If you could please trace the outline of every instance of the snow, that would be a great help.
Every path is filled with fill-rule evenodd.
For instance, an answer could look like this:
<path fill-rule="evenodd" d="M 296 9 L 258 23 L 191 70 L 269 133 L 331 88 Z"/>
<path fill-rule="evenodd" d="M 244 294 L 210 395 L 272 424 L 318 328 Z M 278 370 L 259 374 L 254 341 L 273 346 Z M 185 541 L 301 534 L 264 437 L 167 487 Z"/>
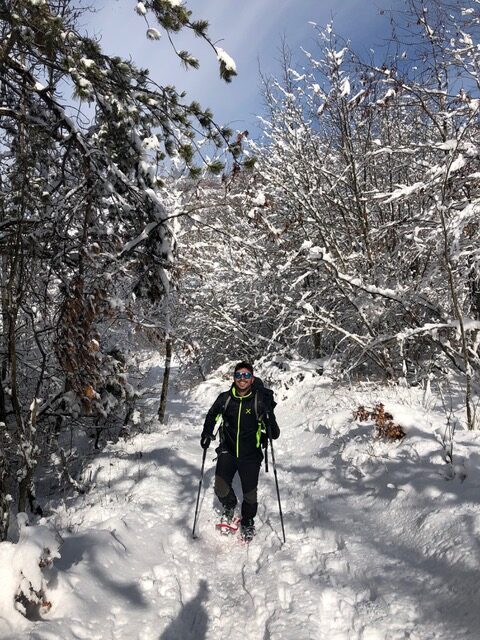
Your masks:
<path fill-rule="evenodd" d="M 408 197 L 413 193 L 417 192 L 423 188 L 425 188 L 425 182 L 417 182 L 410 185 L 400 185 L 397 189 L 393 190 L 389 197 L 383 202 L 389 203 L 404 197 Z M 384 197 L 384 194 L 379 194 L 374 196 L 374 197 L 379 199 Z"/>
<path fill-rule="evenodd" d="M 142 144 L 143 148 L 147 149 L 156 150 L 160 149 L 160 143 L 158 137 L 155 135 L 151 135 L 153 136 L 145 137 L 143 140 Z"/>
<path fill-rule="evenodd" d="M 266 202 L 266 197 L 264 192 L 263 191 L 259 191 L 256 195 L 252 202 L 256 205 L 259 206 L 265 206 Z"/>
<path fill-rule="evenodd" d="M 131 250 L 136 246 L 142 242 L 147 239 L 151 231 L 157 227 L 159 223 L 155 221 L 148 224 L 144 229 L 137 237 L 130 241 L 125 244 L 120 253 L 120 255 Z"/>
<path fill-rule="evenodd" d="M 217 58 L 219 62 L 223 62 L 227 70 L 236 72 L 236 63 L 224 49 L 220 47 L 216 47 Z"/>
<path fill-rule="evenodd" d="M 51 499 L 41 525 L 20 527 L 20 541 L 0 543 L 0 636 L 6 640 L 35 639 L 216 640 L 308 639 L 333 640 L 452 640 L 472 640 L 478 636 L 480 613 L 477 607 L 480 455 L 477 433 L 461 430 L 461 399 L 452 396 L 445 411 L 432 381 L 423 387 L 380 386 L 366 380 L 350 386 L 331 380 L 326 362 L 279 361 L 264 364 L 259 373 L 275 388 L 281 436 L 274 444 L 286 537 L 283 545 L 273 471 L 260 473 L 257 536 L 248 547 L 235 538 L 222 538 L 214 531 L 216 501 L 213 494 L 214 448 L 208 449 L 195 540 L 191 536 L 201 461 L 199 437 L 205 413 L 217 394 L 228 386 L 227 368 L 187 391 L 175 390 L 169 401 L 167 425 L 158 425 L 154 420 L 162 379 L 161 361 L 154 357 L 144 361 L 146 391 L 134 419 L 144 430 L 134 437 L 107 445 L 79 480 L 91 486 L 85 495 Z M 375 439 L 372 420 L 356 421 L 352 414 L 359 406 L 372 407 L 380 401 L 407 433 L 400 443 Z M 13 592 L 20 579 L 19 568 L 37 589 L 44 583 L 45 596 L 53 607 L 30 621 L 14 607 Z M 55 565 L 40 576 L 37 557 L 48 545 Z M 63 540 L 58 556 L 55 529 Z"/>
<path fill-rule="evenodd" d="M 340 89 L 340 96 L 344 97 L 345 96 L 349 95 L 351 90 L 349 78 L 344 78 L 341 84 Z"/>
<path fill-rule="evenodd" d="M 80 59 L 80 63 L 86 68 L 89 68 L 95 65 L 95 62 L 89 58 L 83 57 Z"/>
<path fill-rule="evenodd" d="M 147 38 L 153 40 L 158 40 L 162 37 L 160 33 L 157 29 L 153 28 L 149 28 L 146 32 Z"/>

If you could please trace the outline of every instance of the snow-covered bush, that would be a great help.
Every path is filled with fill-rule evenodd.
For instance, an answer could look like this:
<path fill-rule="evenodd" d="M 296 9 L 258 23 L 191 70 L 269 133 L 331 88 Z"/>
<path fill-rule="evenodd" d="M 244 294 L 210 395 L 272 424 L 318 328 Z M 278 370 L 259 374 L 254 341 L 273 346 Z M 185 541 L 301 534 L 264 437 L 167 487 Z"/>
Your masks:
<path fill-rule="evenodd" d="M 392 19 L 402 24 L 392 31 L 388 52 L 375 51 L 365 61 L 329 26 L 318 30 L 318 51 L 306 54 L 306 66 L 297 69 L 286 51 L 281 79 L 265 82 L 266 112 L 263 122 L 264 138 L 244 151 L 257 158 L 253 173 L 237 175 L 225 191 L 222 207 L 219 186 L 207 216 L 191 228 L 196 267 L 190 271 L 188 328 L 206 361 L 240 352 L 255 359 L 265 353 L 299 352 L 302 356 L 318 358 L 334 353 L 345 374 L 376 374 L 419 383 L 433 372 L 445 373 L 452 369 L 465 375 L 469 427 L 474 425 L 472 372 L 480 372 L 479 341 L 480 331 L 479 228 L 476 222 L 480 210 L 479 87 L 479 26 L 475 11 L 464 11 L 465 3 L 408 1 Z M 395 39 L 402 31 L 405 51 Z"/>
<path fill-rule="evenodd" d="M 46 612 L 53 606 L 48 594 L 48 583 L 44 570 L 51 567 L 54 559 L 60 557 L 59 548 L 61 542 L 58 536 L 47 527 L 42 525 L 29 526 L 26 514 L 18 514 L 19 538 L 17 543 L 5 541 L 0 543 L 0 563 L 1 569 L 0 596 L 0 615 L 13 630 L 25 627 L 27 623 L 25 617 L 30 607 L 36 608 L 40 614 Z"/>
<path fill-rule="evenodd" d="M 307 356 L 307 339 L 311 337 L 311 349 L 341 353 L 346 371 L 366 364 L 393 377 L 404 375 L 415 376 L 419 370 L 451 364 L 464 371 L 471 365 L 479 325 L 478 286 L 476 274 L 478 231 L 472 220 L 480 206 L 477 174 L 479 169 L 478 120 L 480 102 L 460 89 L 458 77 L 451 77 L 447 60 L 459 64 L 461 46 L 450 39 L 460 30 L 461 15 L 441 13 L 441 2 L 435 12 L 425 13 L 410 35 L 422 53 L 418 57 L 413 44 L 407 53 L 385 58 L 383 65 L 364 61 L 329 28 L 319 32 L 320 52 L 307 55 L 307 66 L 298 73 L 285 58 L 283 79 L 268 84 L 267 100 L 270 111 L 265 121 L 266 145 L 252 145 L 258 159 L 256 169 L 258 188 L 270 206 L 256 207 L 257 214 L 278 233 L 275 254 L 277 268 L 268 275 L 282 294 L 276 307 L 276 322 L 288 327 L 289 340 L 302 346 Z M 479 28 L 472 19 L 469 25 L 461 24 L 476 41 Z M 471 71 L 457 70 L 471 86 Z M 468 55 L 478 58 L 478 51 L 470 47 Z"/>

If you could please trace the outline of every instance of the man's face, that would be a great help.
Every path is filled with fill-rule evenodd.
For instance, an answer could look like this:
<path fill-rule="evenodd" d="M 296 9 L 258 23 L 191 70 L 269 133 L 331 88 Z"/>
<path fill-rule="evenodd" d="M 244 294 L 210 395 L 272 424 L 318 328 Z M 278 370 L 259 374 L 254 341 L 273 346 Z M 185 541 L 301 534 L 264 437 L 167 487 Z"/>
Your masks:
<path fill-rule="evenodd" d="M 249 390 L 253 382 L 254 378 L 253 374 L 249 370 L 245 368 L 241 368 L 234 373 L 234 382 L 237 389 L 241 393 Z"/>

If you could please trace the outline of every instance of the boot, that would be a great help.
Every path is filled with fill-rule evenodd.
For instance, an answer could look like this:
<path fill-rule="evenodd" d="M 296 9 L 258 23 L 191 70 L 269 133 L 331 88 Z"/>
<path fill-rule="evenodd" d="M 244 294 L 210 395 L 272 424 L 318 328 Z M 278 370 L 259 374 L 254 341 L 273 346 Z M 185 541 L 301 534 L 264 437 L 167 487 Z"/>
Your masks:
<path fill-rule="evenodd" d="M 222 516 L 221 514 L 220 523 L 222 524 L 231 525 L 232 521 L 234 517 L 234 507 L 230 507 L 224 506 Z"/>
<path fill-rule="evenodd" d="M 248 544 L 253 538 L 255 534 L 254 518 L 243 518 L 241 524 L 241 535 L 243 540 Z"/>

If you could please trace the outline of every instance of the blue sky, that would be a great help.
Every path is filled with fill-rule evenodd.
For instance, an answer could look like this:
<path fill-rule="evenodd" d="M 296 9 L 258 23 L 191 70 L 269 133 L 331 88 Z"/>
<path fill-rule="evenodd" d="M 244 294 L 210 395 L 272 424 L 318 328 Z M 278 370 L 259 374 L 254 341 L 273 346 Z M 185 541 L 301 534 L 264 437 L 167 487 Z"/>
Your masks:
<path fill-rule="evenodd" d="M 389 33 L 388 15 L 380 15 L 380 9 L 402 5 L 402 0 L 190 0 L 186 2 L 196 18 L 208 19 L 210 37 L 236 61 L 238 75 L 229 85 L 220 80 L 216 58 L 212 49 L 189 33 L 175 37 L 176 47 L 188 50 L 200 59 L 201 69 L 185 71 L 173 53 L 165 35 L 158 41 L 147 40 L 145 36 L 147 25 L 134 11 L 135 0 L 102 0 L 95 3 L 96 13 L 83 19 L 88 32 L 100 36 L 105 52 L 130 57 L 140 66 L 148 68 L 152 77 L 160 84 L 174 84 L 178 89 L 186 90 L 189 98 L 211 108 L 218 122 L 229 125 L 236 130 L 248 129 L 255 137 L 257 132 L 256 115 L 262 111 L 262 98 L 260 89 L 259 68 L 268 75 L 278 72 L 279 48 L 284 37 L 295 58 L 302 64 L 304 58 L 300 47 L 314 52 L 316 47 L 314 30 L 309 20 L 323 26 L 332 20 L 337 33 L 352 41 L 357 50 L 376 48 Z"/>

